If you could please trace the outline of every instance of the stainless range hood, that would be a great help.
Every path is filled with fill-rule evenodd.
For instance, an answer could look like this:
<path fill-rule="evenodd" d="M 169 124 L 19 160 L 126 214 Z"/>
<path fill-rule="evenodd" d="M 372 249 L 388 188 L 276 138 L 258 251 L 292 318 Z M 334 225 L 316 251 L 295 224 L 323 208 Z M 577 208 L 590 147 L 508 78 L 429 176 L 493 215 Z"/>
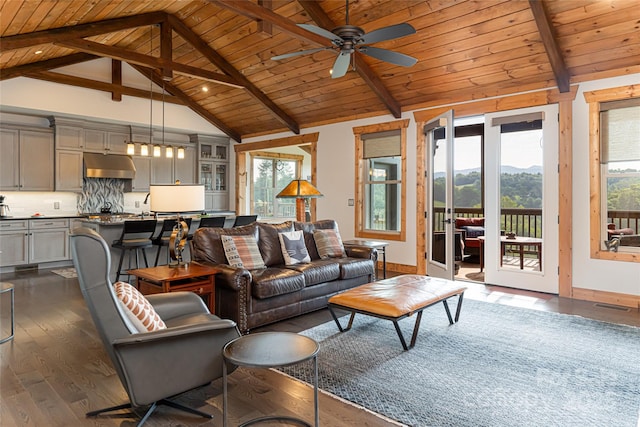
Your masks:
<path fill-rule="evenodd" d="M 134 179 L 136 170 L 131 157 L 124 155 L 118 155 L 94 153 L 84 153 L 84 176 L 90 178 L 107 178 Z"/>

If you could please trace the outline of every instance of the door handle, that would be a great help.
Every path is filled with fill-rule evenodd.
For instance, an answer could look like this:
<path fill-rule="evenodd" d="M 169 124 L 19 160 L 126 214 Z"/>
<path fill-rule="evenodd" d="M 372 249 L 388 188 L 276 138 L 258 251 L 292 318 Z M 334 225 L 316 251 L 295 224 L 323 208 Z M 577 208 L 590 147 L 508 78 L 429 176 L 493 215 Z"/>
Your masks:
<path fill-rule="evenodd" d="M 449 219 L 444 219 L 442 222 L 444 223 L 451 224 L 452 222 L 451 218 L 447 218 Z"/>

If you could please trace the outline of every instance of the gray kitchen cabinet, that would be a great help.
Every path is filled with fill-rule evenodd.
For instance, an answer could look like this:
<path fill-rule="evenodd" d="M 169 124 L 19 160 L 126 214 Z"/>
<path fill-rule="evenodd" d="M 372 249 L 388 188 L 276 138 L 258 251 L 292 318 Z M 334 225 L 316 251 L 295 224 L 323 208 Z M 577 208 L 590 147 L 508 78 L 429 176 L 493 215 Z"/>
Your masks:
<path fill-rule="evenodd" d="M 82 191 L 83 183 L 83 151 L 61 150 L 56 150 L 55 183 L 55 187 L 56 191 L 71 191 L 78 192 Z"/>
<path fill-rule="evenodd" d="M 130 140 L 129 134 L 122 132 L 107 132 L 107 149 L 110 154 L 126 154 L 127 145 L 125 144 Z"/>
<path fill-rule="evenodd" d="M 133 156 L 132 158 L 134 165 L 136 169 L 135 177 L 132 182 L 132 192 L 148 192 L 151 181 L 151 169 L 152 157 L 145 157 Z"/>
<path fill-rule="evenodd" d="M 0 189 L 14 191 L 53 191 L 53 161 L 54 157 L 53 136 L 52 132 L 21 129 L 1 129 L 0 134 L 0 166 L 2 170 L 0 177 Z"/>
<path fill-rule="evenodd" d="M 174 158 L 165 158 L 163 152 L 163 156 L 159 157 L 152 158 L 151 177 L 151 184 L 174 184 L 175 181 L 173 172 Z"/>
<path fill-rule="evenodd" d="M 84 151 L 97 152 L 107 154 L 126 154 L 126 142 L 129 138 L 127 133 L 121 132 L 110 132 L 105 130 L 93 129 L 84 129 Z"/>
<path fill-rule="evenodd" d="M 84 132 L 81 127 L 71 126 L 67 126 L 56 124 L 55 127 L 55 143 L 56 149 L 79 150 L 84 150 Z"/>
<path fill-rule="evenodd" d="M 69 230 L 69 219 L 63 218 L 54 219 L 20 220 L 6 220 L 0 221 L 0 267 L 34 264 L 61 261 L 66 261 L 70 259 Z"/>
<path fill-rule="evenodd" d="M 28 264 L 29 248 L 29 239 L 28 220 L 4 220 L 0 222 L 0 267 Z"/>
<path fill-rule="evenodd" d="M 180 180 L 182 184 L 196 184 L 196 148 L 191 146 L 184 146 L 185 151 L 185 155 L 184 159 L 175 158 L 174 165 L 174 176 L 175 180 Z"/>
<path fill-rule="evenodd" d="M 84 141 L 84 151 L 100 152 L 104 152 L 107 144 L 107 133 L 103 131 L 90 129 L 84 129 L 83 133 Z"/>
<path fill-rule="evenodd" d="M 69 239 L 69 219 L 53 219 L 49 220 L 43 219 L 29 220 L 29 264 L 36 264 L 49 262 L 70 260 Z"/>
<path fill-rule="evenodd" d="M 229 208 L 228 173 L 229 159 L 228 155 L 229 145 L 229 138 L 227 137 L 194 134 L 190 136 L 191 142 L 197 143 L 198 151 L 197 155 L 198 163 L 198 182 L 205 186 L 205 209 L 210 210 L 225 210 Z"/>
<path fill-rule="evenodd" d="M 15 191 L 19 189 L 20 182 L 19 169 L 19 131 L 16 129 L 0 129 L 0 189 L 4 190 Z"/>

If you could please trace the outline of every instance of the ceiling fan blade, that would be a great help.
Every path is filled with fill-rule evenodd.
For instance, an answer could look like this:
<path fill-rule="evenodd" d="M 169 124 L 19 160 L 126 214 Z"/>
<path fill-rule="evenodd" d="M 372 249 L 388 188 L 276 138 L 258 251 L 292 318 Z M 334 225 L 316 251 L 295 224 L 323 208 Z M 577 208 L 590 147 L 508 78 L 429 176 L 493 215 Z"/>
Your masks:
<path fill-rule="evenodd" d="M 362 38 L 362 44 L 371 44 L 382 41 L 390 40 L 402 37 L 416 33 L 416 31 L 410 24 L 406 23 L 399 24 L 378 29 L 366 34 Z"/>
<path fill-rule="evenodd" d="M 358 51 L 362 53 L 383 61 L 391 63 L 397 65 L 407 67 L 413 66 L 417 61 L 417 59 L 407 55 L 400 53 L 384 49 L 367 46 L 358 49 Z"/>
<path fill-rule="evenodd" d="M 344 76 L 348 70 L 351 61 L 351 54 L 348 52 L 340 52 L 337 58 L 331 71 L 331 78 L 338 78 Z"/>
<path fill-rule="evenodd" d="M 271 57 L 271 60 L 275 60 L 275 61 L 289 58 L 301 55 L 310 54 L 320 51 L 324 50 L 331 49 L 330 47 L 320 47 L 322 48 L 317 48 L 306 50 L 288 53 Z"/>
<path fill-rule="evenodd" d="M 306 24 L 296 24 L 300 27 L 306 30 L 326 38 L 333 42 L 335 40 L 342 40 L 340 37 L 333 33 L 320 27 L 312 25 Z"/>

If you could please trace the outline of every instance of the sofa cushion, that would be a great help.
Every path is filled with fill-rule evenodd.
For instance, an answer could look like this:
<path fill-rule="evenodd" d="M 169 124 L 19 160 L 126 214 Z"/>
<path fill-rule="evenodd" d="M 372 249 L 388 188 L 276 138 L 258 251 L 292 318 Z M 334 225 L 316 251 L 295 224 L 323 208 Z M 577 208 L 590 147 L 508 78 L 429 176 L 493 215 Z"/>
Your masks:
<path fill-rule="evenodd" d="M 306 287 L 338 279 L 340 276 L 340 267 L 336 259 L 320 259 L 307 264 L 298 264 L 286 267 L 300 272 L 304 275 Z"/>
<path fill-rule="evenodd" d="M 373 260 L 369 259 L 353 258 L 348 257 L 346 258 L 342 258 L 335 260 L 339 263 L 340 269 L 340 279 L 349 279 L 363 276 L 372 275 L 374 271 Z"/>
<path fill-rule="evenodd" d="M 146 332 L 151 332 L 159 330 L 166 329 L 166 325 L 146 298 L 135 288 L 128 283 L 119 281 L 114 284 L 114 290 L 123 310 L 131 322 L 135 327 L 137 333 Z"/>
<path fill-rule="evenodd" d="M 214 264 L 227 264 L 227 261 L 221 239 L 221 235 L 238 235 L 253 236 L 254 240 L 258 240 L 258 228 L 254 222 L 253 224 L 231 228 L 215 228 L 207 227 L 197 229 L 193 236 L 191 250 L 191 256 L 194 261 L 208 262 Z"/>
<path fill-rule="evenodd" d="M 305 245 L 303 233 L 301 230 L 281 233 L 278 234 L 285 265 L 292 265 L 302 263 L 307 263 L 311 261 L 310 257 Z"/>
<path fill-rule="evenodd" d="M 248 270 L 260 269 L 267 268 L 260 253 L 256 240 L 253 236 L 223 236 L 221 238 L 228 264 L 233 267 L 244 268 Z"/>
<path fill-rule="evenodd" d="M 285 294 L 298 291 L 305 287 L 305 280 L 304 276 L 301 272 L 286 268 L 270 267 L 265 269 L 259 270 L 252 272 L 252 296 L 256 298 L 263 299 Z"/>
<path fill-rule="evenodd" d="M 345 253 L 341 238 L 338 230 L 315 230 L 313 233 L 314 238 L 320 259 L 331 258 L 344 257 Z"/>
<path fill-rule="evenodd" d="M 291 221 L 276 224 L 265 223 L 261 222 L 257 223 L 259 234 L 258 246 L 262 255 L 264 261 L 267 266 L 279 266 L 285 264 L 281 247 L 278 235 L 280 233 L 294 231 L 293 222 Z"/>
<path fill-rule="evenodd" d="M 338 226 L 336 220 L 321 220 L 314 222 L 295 222 L 294 226 L 296 230 L 302 230 L 304 234 L 305 242 L 308 251 L 312 261 L 320 258 L 313 235 L 313 230 L 329 229 L 338 230 Z"/>

